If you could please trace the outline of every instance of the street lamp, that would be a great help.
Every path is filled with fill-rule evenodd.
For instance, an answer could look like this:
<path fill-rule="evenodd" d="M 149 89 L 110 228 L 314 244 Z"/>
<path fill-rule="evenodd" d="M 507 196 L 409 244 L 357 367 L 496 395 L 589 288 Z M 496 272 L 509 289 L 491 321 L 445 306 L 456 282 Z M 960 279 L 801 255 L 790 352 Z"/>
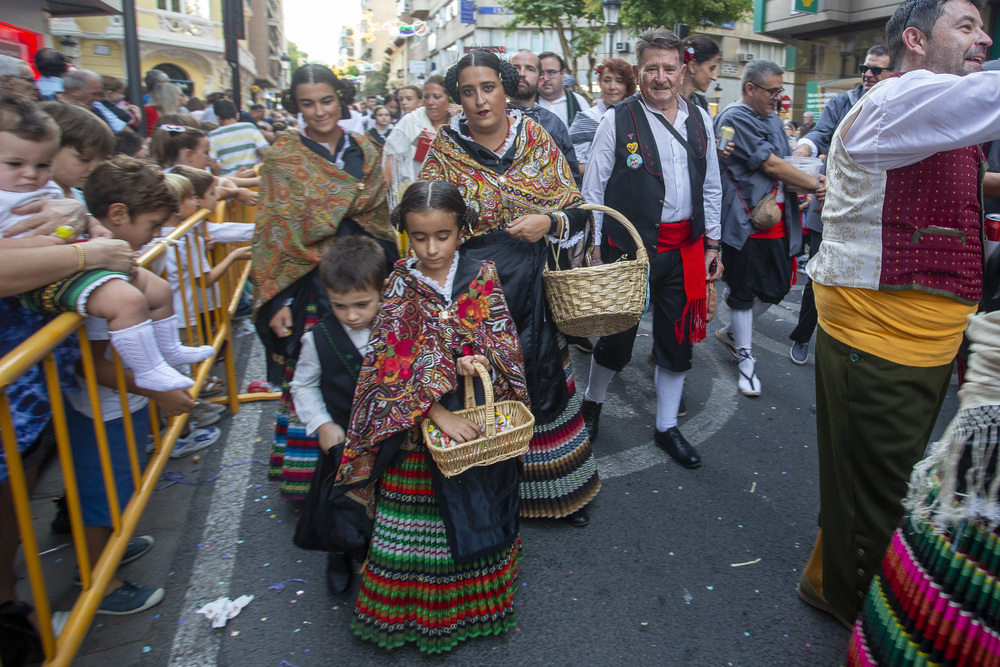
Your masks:
<path fill-rule="evenodd" d="M 614 33 L 619 21 L 619 15 L 622 5 L 621 0 L 603 0 L 602 4 L 605 20 L 605 24 L 608 29 L 609 39 L 609 48 L 608 53 L 610 58 L 614 58 Z"/>

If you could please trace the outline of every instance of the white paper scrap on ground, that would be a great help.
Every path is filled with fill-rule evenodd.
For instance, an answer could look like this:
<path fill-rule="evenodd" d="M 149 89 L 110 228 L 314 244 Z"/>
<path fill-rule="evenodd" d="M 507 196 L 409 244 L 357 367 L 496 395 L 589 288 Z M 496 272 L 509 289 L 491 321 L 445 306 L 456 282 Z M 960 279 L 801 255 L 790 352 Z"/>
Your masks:
<path fill-rule="evenodd" d="M 224 627 L 229 620 L 237 616 L 243 608 L 249 604 L 255 597 L 252 595 L 242 595 L 234 601 L 227 597 L 222 597 L 212 602 L 205 605 L 196 612 L 206 616 L 211 622 L 213 628 L 217 628 Z"/>

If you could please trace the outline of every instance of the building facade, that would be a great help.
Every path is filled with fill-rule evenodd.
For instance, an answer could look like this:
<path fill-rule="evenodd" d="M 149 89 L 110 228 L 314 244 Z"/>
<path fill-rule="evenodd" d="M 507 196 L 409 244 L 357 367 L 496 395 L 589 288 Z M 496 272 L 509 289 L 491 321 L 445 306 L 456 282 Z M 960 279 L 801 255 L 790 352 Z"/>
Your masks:
<path fill-rule="evenodd" d="M 209 92 L 222 91 L 232 86 L 232 70 L 226 61 L 220 0 L 136 0 L 136 16 L 140 50 L 140 66 L 143 73 L 151 69 L 160 69 L 183 87 L 188 94 L 203 97 Z M 35 23 L 33 28 L 45 35 L 46 44 L 62 51 L 78 66 L 102 74 L 125 77 L 124 35 L 120 1 L 114 6 L 108 6 L 112 0 L 104 0 L 105 10 L 101 16 L 99 12 L 44 13 L 36 4 L 20 21 Z M 281 88 L 285 85 L 281 57 L 286 51 L 282 0 L 244 0 L 245 39 L 239 42 L 240 77 L 242 88 L 248 99 L 253 85 L 262 91 Z"/>
<path fill-rule="evenodd" d="M 817 12 L 794 11 L 794 4 L 788 0 L 754 0 L 754 29 L 759 33 L 782 40 L 790 45 L 789 63 L 795 91 L 793 113 L 797 120 L 805 110 L 820 111 L 826 100 L 857 85 L 860 81 L 859 65 L 863 63 L 868 49 L 874 44 L 885 44 L 885 25 L 899 4 L 899 0 L 815 0 Z M 982 14 L 988 32 L 995 38 L 1000 32 L 1000 14 L 997 0 L 991 0 Z M 1000 57 L 1000 50 L 994 45 L 992 58 Z"/>

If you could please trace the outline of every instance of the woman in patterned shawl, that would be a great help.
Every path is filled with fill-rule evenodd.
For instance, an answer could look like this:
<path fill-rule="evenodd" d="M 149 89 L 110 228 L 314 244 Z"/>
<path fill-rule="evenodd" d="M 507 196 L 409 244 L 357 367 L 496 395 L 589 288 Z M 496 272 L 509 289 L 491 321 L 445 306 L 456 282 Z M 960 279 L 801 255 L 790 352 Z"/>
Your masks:
<path fill-rule="evenodd" d="M 296 70 L 283 103 L 291 113 L 301 113 L 305 129 L 281 134 L 262 157 L 260 194 L 253 245 L 251 280 L 257 329 L 268 355 L 268 382 L 282 385 L 282 406 L 278 415 L 269 477 L 281 480 L 281 494 L 288 499 L 304 499 L 319 459 L 316 434 L 308 434 L 295 415 L 288 389 L 298 352 L 298 343 L 305 330 L 328 313 L 330 306 L 315 269 L 328 244 L 339 235 L 366 234 L 382 244 L 390 264 L 398 257 L 395 232 L 391 227 L 385 200 L 386 188 L 379 163 L 379 151 L 370 138 L 341 130 L 338 123 L 351 101 L 353 87 L 345 86 L 323 65 L 307 65 Z"/>
<path fill-rule="evenodd" d="M 492 260 L 499 273 L 523 348 L 527 383 L 536 425 L 529 453 L 525 455 L 520 491 L 522 517 L 564 518 L 574 526 L 585 526 L 589 520 L 583 508 L 598 493 L 600 482 L 581 412 L 581 398 L 576 392 L 566 342 L 554 325 L 543 294 L 542 273 L 550 253 L 546 238 L 579 256 L 586 243 L 589 213 L 575 208 L 584 202 L 574 183 L 567 162 L 548 134 L 538 124 L 506 105 L 505 95 L 515 95 L 519 77 L 513 66 L 487 51 L 472 51 L 449 70 L 445 83 L 450 95 L 461 103 L 463 111 L 438 133 L 422 168 L 421 179 L 453 182 L 478 215 L 478 222 L 459 252 L 470 258 Z"/>
<path fill-rule="evenodd" d="M 395 264 L 371 331 L 371 348 L 359 375 L 348 433 L 337 482 L 354 488 L 348 495 L 375 508 L 374 527 L 351 628 L 360 636 L 388 649 L 413 641 L 421 651 L 435 653 L 449 650 L 465 638 L 501 633 L 514 626 L 513 600 L 519 559 L 518 462 L 514 458 L 445 477 L 429 454 L 417 425 L 425 418 L 460 443 L 478 437 L 483 426 L 453 413 L 462 407 L 460 375 L 473 375 L 472 361 L 489 364 L 495 399 L 528 402 L 519 339 L 493 263 L 459 255 L 456 249 L 462 234 L 476 218 L 455 187 L 447 183 L 416 181 L 406 190 L 392 220 L 408 233 L 416 256 Z M 378 504 L 373 502 L 374 481 L 378 480 Z"/>

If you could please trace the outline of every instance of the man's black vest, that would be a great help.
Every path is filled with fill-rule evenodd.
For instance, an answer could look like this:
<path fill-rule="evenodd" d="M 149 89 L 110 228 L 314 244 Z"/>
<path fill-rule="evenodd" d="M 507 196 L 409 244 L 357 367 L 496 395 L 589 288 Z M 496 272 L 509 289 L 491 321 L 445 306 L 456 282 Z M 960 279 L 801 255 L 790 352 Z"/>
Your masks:
<path fill-rule="evenodd" d="M 655 253 L 660 223 L 660 219 L 663 206 L 664 183 L 662 162 L 638 92 L 630 98 L 614 107 L 616 128 L 615 165 L 605 188 L 604 203 L 622 213 L 636 227 L 648 252 Z M 699 238 L 705 231 L 704 188 L 707 165 L 708 136 L 704 121 L 696 107 L 686 101 L 688 114 L 685 124 L 688 141 L 695 154 L 694 158 L 688 152 L 688 167 L 692 197 L 692 240 Z M 630 251 L 635 244 L 624 228 L 610 217 L 604 216 L 603 237 L 609 238 L 621 249 Z M 634 153 L 642 157 L 642 163 L 635 169 L 628 167 L 628 158 Z"/>

